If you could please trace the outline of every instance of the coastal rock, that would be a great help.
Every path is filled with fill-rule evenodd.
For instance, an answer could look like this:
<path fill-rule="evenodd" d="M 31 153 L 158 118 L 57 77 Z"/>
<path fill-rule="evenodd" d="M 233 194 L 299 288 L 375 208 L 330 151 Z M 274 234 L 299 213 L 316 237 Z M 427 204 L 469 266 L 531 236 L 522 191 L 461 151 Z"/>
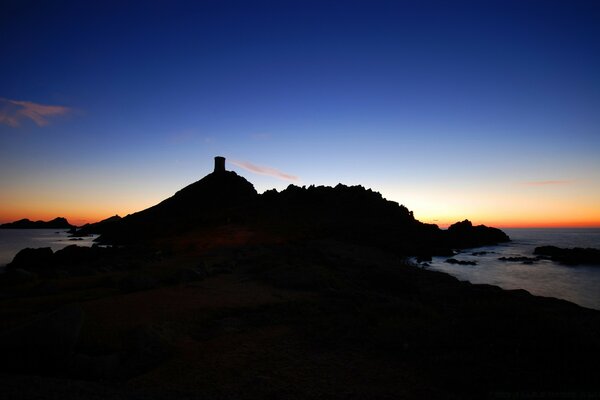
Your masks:
<path fill-rule="evenodd" d="M 474 261 L 471 261 L 459 260 L 452 258 L 445 260 L 446 263 L 458 265 L 476 265 L 478 264 Z"/>
<path fill-rule="evenodd" d="M 28 219 L 23 219 L 10 223 L 0 225 L 0 229 L 71 229 L 75 227 L 69 223 L 66 218 L 58 217 L 50 221 L 32 221 Z"/>
<path fill-rule="evenodd" d="M 600 265 L 600 249 L 590 248 L 561 248 L 554 246 L 540 246 L 542 247 L 535 247 L 534 254 L 545 256 L 549 256 L 552 260 L 563 264 L 570 265 L 590 264 L 591 265 Z"/>
<path fill-rule="evenodd" d="M 78 246 L 73 244 L 55 252 L 54 256 L 53 263 L 57 265 L 66 266 L 80 265 L 85 264 L 97 259 L 102 250 L 96 247 L 92 247 Z"/>
<path fill-rule="evenodd" d="M 52 263 L 53 251 L 49 246 L 44 248 L 26 248 L 18 252 L 11 263 L 7 265 L 7 269 L 9 270 L 18 268 L 27 270 L 36 269 L 42 266 L 47 266 Z"/>
<path fill-rule="evenodd" d="M 448 228 L 447 235 L 451 246 L 458 248 L 466 248 L 497 244 L 510 241 L 510 238 L 503 232 L 499 229 L 490 227 L 483 225 L 473 226 L 469 220 L 463 220 L 465 221 L 455 223 Z"/>
<path fill-rule="evenodd" d="M 118 214 L 95 223 L 89 223 L 84 225 L 78 229 L 74 229 L 68 233 L 73 237 L 86 237 L 95 234 L 101 234 L 109 230 L 122 219 Z"/>
<path fill-rule="evenodd" d="M 524 256 L 520 256 L 518 257 L 502 257 L 498 258 L 499 261 L 510 262 L 519 262 L 527 264 L 531 264 L 540 260 L 540 258 L 539 257 L 533 258 Z"/>
<path fill-rule="evenodd" d="M 147 209 L 114 221 L 106 221 L 98 241 L 105 244 L 129 245 L 160 241 L 170 241 L 172 237 L 201 231 L 207 227 L 243 226 L 249 231 L 259 231 L 267 235 L 288 236 L 321 240 L 329 238 L 383 248 L 404 256 L 453 256 L 453 249 L 492 245 L 510 240 L 508 236 L 500 230 L 482 225 L 474 226 L 467 220 L 454 224 L 447 230 L 442 230 L 436 225 L 423 223 L 415 219 L 413 213 L 404 206 L 386 199 L 379 193 L 359 185 L 353 186 L 339 184 L 334 187 L 324 186 L 302 186 L 290 185 L 283 191 L 270 190 L 259 195 L 251 183 L 234 172 L 224 170 L 220 163 L 214 172 L 177 192 L 171 197 Z M 82 229 L 82 233 L 89 233 L 91 228 Z"/>

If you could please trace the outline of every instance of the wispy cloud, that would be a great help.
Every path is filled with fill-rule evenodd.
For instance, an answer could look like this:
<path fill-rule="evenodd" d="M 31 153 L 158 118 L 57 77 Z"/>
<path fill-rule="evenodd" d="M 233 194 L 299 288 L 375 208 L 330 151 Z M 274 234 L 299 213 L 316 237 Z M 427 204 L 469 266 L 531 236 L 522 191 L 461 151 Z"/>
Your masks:
<path fill-rule="evenodd" d="M 14 127 L 19 127 L 23 119 L 30 119 L 39 126 L 45 126 L 49 124 L 52 117 L 64 115 L 71 113 L 72 109 L 64 106 L 48 105 L 40 104 L 27 101 L 22 101 L 0 98 L 0 123 Z"/>
<path fill-rule="evenodd" d="M 559 185 L 567 185 L 573 183 L 573 181 L 571 180 L 546 180 L 544 181 L 535 181 L 525 182 L 524 184 L 528 186 L 540 186 Z"/>
<path fill-rule="evenodd" d="M 262 175 L 270 176 L 287 181 L 298 182 L 299 178 L 296 176 L 285 173 L 278 170 L 270 167 L 260 166 L 244 161 L 231 160 L 230 162 L 235 165 L 239 167 L 254 173 Z"/>

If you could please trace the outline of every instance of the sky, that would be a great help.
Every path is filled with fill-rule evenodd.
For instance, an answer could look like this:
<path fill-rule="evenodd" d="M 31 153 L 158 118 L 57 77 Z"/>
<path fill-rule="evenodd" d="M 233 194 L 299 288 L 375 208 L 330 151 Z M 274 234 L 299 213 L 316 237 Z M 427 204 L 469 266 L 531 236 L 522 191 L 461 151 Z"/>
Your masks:
<path fill-rule="evenodd" d="M 295 185 L 362 185 L 408 207 L 420 221 L 445 225 L 468 218 L 475 223 L 503 227 L 600 226 L 600 2 L 570 0 L 426 1 L 176 1 L 45 1 L 7 0 L 0 7 L 0 223 L 25 218 L 46 220 L 62 215 L 75 225 L 134 212 L 155 204 L 212 171 L 214 155 L 227 157 L 227 167 L 251 181 L 259 192 Z"/>

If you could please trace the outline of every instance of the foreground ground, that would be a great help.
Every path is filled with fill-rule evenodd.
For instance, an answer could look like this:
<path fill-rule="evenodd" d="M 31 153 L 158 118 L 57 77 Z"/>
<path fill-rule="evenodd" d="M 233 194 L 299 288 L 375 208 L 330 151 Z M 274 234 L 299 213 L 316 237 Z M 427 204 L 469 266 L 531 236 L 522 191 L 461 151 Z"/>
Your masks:
<path fill-rule="evenodd" d="M 395 255 L 373 248 L 331 240 L 282 242 L 253 237 L 250 232 L 230 232 L 206 246 L 206 238 L 181 238 L 170 246 L 173 253 L 158 255 L 117 267 L 91 271 L 82 276 L 56 276 L 3 287 L 0 303 L 0 349 L 3 355 L 0 391 L 8 398 L 159 399 L 372 398 L 589 398 L 600 397 L 596 370 L 600 351 L 600 313 L 560 300 L 535 297 L 524 291 L 505 291 L 489 285 L 472 285 L 443 274 L 414 267 Z"/>

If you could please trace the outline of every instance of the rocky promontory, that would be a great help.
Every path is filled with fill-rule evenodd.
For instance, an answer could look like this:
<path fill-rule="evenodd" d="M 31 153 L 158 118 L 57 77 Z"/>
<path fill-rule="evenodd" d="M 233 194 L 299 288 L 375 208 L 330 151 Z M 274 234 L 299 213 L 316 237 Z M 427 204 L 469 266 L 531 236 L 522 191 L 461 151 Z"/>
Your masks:
<path fill-rule="evenodd" d="M 23 219 L 13 222 L 0 225 L 0 229 L 71 229 L 75 227 L 68 222 L 66 218 L 62 217 L 58 217 L 54 219 L 49 221 L 32 221 L 28 219 Z"/>
<path fill-rule="evenodd" d="M 567 265 L 579 265 L 583 264 L 600 265 L 600 249 L 592 248 L 561 248 L 554 246 L 541 246 L 534 249 L 534 254 L 549 257 L 554 261 Z"/>

